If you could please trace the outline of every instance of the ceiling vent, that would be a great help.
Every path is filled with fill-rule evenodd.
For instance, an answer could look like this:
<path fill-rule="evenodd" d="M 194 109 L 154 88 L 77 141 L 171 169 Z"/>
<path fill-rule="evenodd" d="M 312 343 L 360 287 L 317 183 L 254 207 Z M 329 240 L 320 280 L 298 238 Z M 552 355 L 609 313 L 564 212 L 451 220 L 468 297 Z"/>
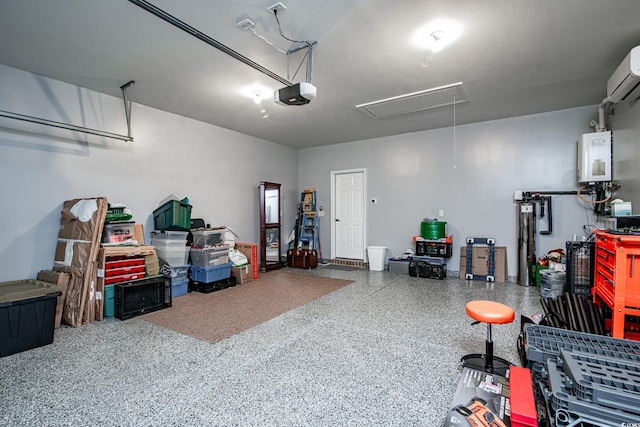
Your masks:
<path fill-rule="evenodd" d="M 390 117 L 405 114 L 467 102 L 468 100 L 461 81 L 453 84 L 429 89 L 362 104 L 355 106 L 374 119 Z"/>

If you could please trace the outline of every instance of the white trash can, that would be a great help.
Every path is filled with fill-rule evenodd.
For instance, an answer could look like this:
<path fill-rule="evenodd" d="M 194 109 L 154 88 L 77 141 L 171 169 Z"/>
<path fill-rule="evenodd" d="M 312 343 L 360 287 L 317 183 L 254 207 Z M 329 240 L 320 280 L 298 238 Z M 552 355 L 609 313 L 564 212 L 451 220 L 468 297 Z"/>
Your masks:
<path fill-rule="evenodd" d="M 367 249 L 369 265 L 369 269 L 373 271 L 383 271 L 385 268 L 385 264 L 387 247 L 381 246 L 368 246 Z"/>

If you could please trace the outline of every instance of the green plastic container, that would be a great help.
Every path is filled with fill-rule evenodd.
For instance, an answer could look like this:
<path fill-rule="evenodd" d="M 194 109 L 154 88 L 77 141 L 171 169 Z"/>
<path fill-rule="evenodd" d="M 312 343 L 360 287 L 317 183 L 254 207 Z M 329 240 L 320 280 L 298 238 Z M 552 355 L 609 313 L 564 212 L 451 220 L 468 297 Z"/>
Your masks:
<path fill-rule="evenodd" d="M 165 230 L 186 231 L 190 231 L 191 213 L 192 206 L 184 202 L 176 200 L 170 200 L 158 208 L 153 211 L 155 230 Z"/>
<path fill-rule="evenodd" d="M 115 314 L 115 294 L 114 283 L 109 285 L 105 285 L 104 292 L 104 309 L 103 313 L 105 317 L 113 317 Z"/>
<path fill-rule="evenodd" d="M 446 222 L 441 222 L 437 221 L 431 222 L 424 222 L 424 220 L 421 224 L 421 238 L 429 240 L 437 240 L 446 237 Z"/>

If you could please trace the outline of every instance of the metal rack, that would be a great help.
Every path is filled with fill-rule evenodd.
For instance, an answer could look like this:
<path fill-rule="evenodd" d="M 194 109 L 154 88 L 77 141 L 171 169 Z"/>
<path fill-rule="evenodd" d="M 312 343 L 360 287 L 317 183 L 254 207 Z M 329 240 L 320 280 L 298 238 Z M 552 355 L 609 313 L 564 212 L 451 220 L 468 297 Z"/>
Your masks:
<path fill-rule="evenodd" d="M 575 294 L 587 298 L 591 297 L 594 280 L 594 265 L 595 245 L 595 241 L 576 242 L 578 241 L 567 241 L 566 244 L 566 287 L 565 291 L 571 294 Z"/>

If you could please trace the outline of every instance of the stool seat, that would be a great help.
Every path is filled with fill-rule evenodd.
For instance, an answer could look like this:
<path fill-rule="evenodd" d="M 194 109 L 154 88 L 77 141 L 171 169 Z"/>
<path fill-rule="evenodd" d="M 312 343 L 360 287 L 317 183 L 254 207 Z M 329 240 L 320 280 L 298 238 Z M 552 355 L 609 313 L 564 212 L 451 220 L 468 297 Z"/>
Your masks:
<path fill-rule="evenodd" d="M 466 312 L 468 316 L 475 320 L 474 324 L 482 322 L 487 324 L 487 338 L 485 344 L 485 354 L 470 354 L 462 357 L 461 362 L 461 366 L 490 373 L 495 373 L 499 375 L 506 376 L 512 362 L 493 356 L 492 324 L 504 324 L 513 322 L 515 315 L 514 310 L 510 307 L 503 304 L 487 300 L 475 300 L 466 303 Z"/>
<path fill-rule="evenodd" d="M 515 313 L 512 308 L 503 304 L 497 302 L 485 300 L 476 300 L 466 303 L 466 313 L 473 319 L 480 322 L 492 324 L 502 324 L 511 323 L 515 317 Z"/>

